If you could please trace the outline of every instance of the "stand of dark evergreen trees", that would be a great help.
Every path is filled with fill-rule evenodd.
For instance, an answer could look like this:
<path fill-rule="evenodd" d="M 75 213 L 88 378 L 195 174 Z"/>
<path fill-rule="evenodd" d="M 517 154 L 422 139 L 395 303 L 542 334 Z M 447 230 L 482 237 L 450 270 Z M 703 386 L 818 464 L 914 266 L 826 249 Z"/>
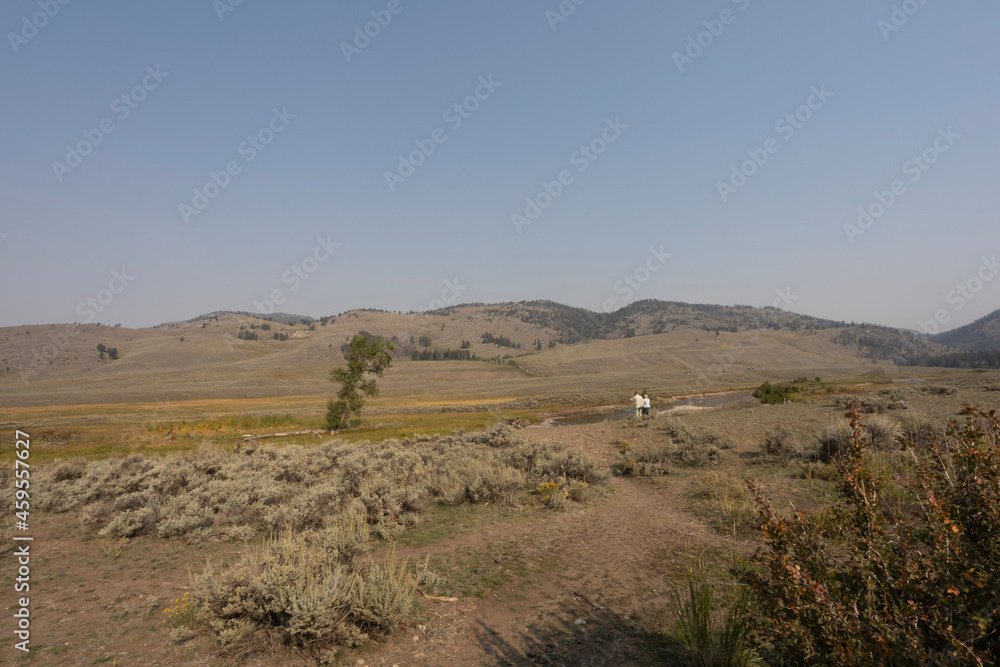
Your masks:
<path fill-rule="evenodd" d="M 1000 368 L 1000 350 L 990 350 L 988 351 L 966 351 L 933 355 L 927 353 L 914 356 L 909 359 L 910 365 L 919 366 L 955 368 L 988 368 L 993 369 Z"/>
<path fill-rule="evenodd" d="M 113 347 L 107 347 L 103 344 L 98 344 L 97 349 L 99 352 L 99 358 L 103 360 L 105 357 L 105 353 L 112 360 L 117 360 L 119 356 L 117 348 Z"/>
<path fill-rule="evenodd" d="M 449 348 L 444 350 L 437 349 L 413 351 L 410 358 L 414 361 L 430 361 L 453 360 L 469 361 L 478 359 L 479 358 L 468 350 L 454 350 Z"/>
<path fill-rule="evenodd" d="M 521 347 L 520 343 L 514 343 L 510 338 L 503 335 L 495 335 L 489 332 L 482 334 L 482 341 L 484 344 L 488 344 L 492 343 L 502 347 L 518 349 Z"/>

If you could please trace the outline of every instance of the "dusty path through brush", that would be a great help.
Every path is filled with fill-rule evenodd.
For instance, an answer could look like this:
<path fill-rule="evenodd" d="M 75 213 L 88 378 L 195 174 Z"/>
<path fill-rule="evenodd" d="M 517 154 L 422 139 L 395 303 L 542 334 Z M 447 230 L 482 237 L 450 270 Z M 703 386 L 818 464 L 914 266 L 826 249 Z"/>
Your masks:
<path fill-rule="evenodd" d="M 656 480 L 612 477 L 607 487 L 589 502 L 565 512 L 534 516 L 524 521 L 500 524 L 473 535 L 458 536 L 423 548 L 410 548 L 399 553 L 418 559 L 428 554 L 453 557 L 459 563 L 463 556 L 483 555 L 491 570 L 504 568 L 505 553 L 516 555 L 505 583 L 481 596 L 462 597 L 457 603 L 427 602 L 428 618 L 406 642 L 386 648 L 367 659 L 369 664 L 448 665 L 512 665 L 535 664 L 602 665 L 652 664 L 667 650 L 657 633 L 667 629 L 665 611 L 673 606 L 668 577 L 683 564 L 685 548 L 728 550 L 732 543 L 716 535 L 684 507 L 691 503 L 678 488 L 687 485 Z M 610 466 L 617 455 L 612 442 L 622 432 L 616 425 L 596 424 L 559 428 L 558 439 Z M 526 439 L 543 439 L 553 434 L 549 429 L 526 429 L 521 432 Z"/>

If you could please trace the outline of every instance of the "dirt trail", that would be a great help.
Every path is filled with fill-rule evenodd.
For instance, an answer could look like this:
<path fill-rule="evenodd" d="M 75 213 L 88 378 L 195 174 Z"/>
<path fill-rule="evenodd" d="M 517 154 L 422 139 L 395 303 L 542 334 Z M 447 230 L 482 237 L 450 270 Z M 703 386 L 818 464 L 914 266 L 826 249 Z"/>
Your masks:
<path fill-rule="evenodd" d="M 512 664 L 623 665 L 652 663 L 649 651 L 658 639 L 634 619 L 642 618 L 646 627 L 672 605 L 667 572 L 677 569 L 686 544 L 726 546 L 727 542 L 684 509 L 691 501 L 683 494 L 688 482 L 669 478 L 658 481 L 612 478 L 606 491 L 588 503 L 526 521 L 496 526 L 473 535 L 457 537 L 402 555 L 449 554 L 462 547 L 473 549 L 500 544 L 516 545 L 526 561 L 529 576 L 513 578 L 481 599 L 469 596 L 456 603 L 427 601 L 431 621 L 411 636 L 369 658 L 368 664 L 429 665 L 493 665 Z M 619 431 L 612 426 L 602 424 L 554 429 L 528 429 L 522 432 L 527 440 L 557 439 L 610 464 L 615 455 L 611 443 Z"/>

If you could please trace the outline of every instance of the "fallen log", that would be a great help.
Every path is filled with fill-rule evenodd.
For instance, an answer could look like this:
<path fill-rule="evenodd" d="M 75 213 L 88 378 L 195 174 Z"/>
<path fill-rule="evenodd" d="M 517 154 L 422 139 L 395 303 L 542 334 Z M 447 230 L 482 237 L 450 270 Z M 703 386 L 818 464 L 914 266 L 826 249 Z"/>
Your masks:
<path fill-rule="evenodd" d="M 244 434 L 242 437 L 243 441 L 251 441 L 261 439 L 280 437 L 284 437 L 300 435 L 314 435 L 321 436 L 328 433 L 328 431 L 319 429 L 317 430 L 308 430 L 288 432 L 279 432 L 275 433 L 252 435 L 254 434 Z"/>

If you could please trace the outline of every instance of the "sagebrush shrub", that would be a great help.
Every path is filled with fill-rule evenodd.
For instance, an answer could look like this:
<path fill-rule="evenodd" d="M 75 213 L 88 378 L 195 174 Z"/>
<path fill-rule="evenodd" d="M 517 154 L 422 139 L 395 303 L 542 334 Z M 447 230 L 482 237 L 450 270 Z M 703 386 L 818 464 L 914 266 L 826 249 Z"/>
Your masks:
<path fill-rule="evenodd" d="M 125 537 L 131 537 L 147 530 L 155 524 L 156 516 L 155 511 L 149 508 L 141 508 L 134 510 L 125 510 L 118 513 L 99 534 L 115 539 Z"/>
<path fill-rule="evenodd" d="M 716 445 L 697 442 L 690 442 L 677 445 L 673 454 L 673 460 L 694 467 L 701 467 L 709 465 L 716 465 L 722 462 L 722 452 Z"/>
<path fill-rule="evenodd" d="M 414 565 L 414 578 L 416 583 L 417 589 L 426 593 L 437 594 L 444 581 L 443 577 L 431 569 L 430 562 L 430 554 L 426 554 L 424 560 Z"/>
<path fill-rule="evenodd" d="M 472 468 L 467 473 L 465 489 L 465 499 L 474 503 L 492 502 L 504 505 L 511 505 L 514 495 L 526 485 L 526 476 L 521 471 L 499 463 L 487 462 Z"/>
<path fill-rule="evenodd" d="M 399 564 L 396 559 L 394 550 L 391 549 L 383 562 L 371 564 L 365 571 L 363 576 L 354 577 L 350 586 L 350 598 L 351 618 L 354 623 L 366 631 L 386 633 L 395 629 L 410 616 L 414 604 L 413 595 L 416 589 L 416 581 L 410 573 L 406 564 Z"/>
<path fill-rule="evenodd" d="M 760 446 L 762 453 L 769 456 L 775 456 L 785 460 L 794 452 L 795 446 L 792 433 L 786 428 L 782 427 L 777 429 L 768 430 L 765 434 Z"/>
<path fill-rule="evenodd" d="M 676 441 L 685 441 L 691 438 L 691 432 L 687 425 L 678 419 L 670 418 L 660 422 L 661 429 L 665 435 Z"/>
<path fill-rule="evenodd" d="M 899 449 L 899 444 L 902 434 L 902 430 L 897 420 L 881 415 L 873 415 L 866 421 L 864 425 L 871 448 L 877 451 L 895 451 Z"/>
<path fill-rule="evenodd" d="M 838 421 L 821 429 L 814 437 L 819 456 L 823 462 L 829 462 L 833 460 L 839 455 L 845 453 L 850 445 L 851 429 L 847 422 Z"/>
<path fill-rule="evenodd" d="M 724 439 L 720 432 L 716 428 L 709 426 L 705 426 L 698 430 L 695 436 L 695 439 L 702 443 L 718 445 Z"/>
<path fill-rule="evenodd" d="M 526 492 L 544 475 L 562 475 L 593 481 L 601 479 L 600 466 L 581 454 L 568 452 L 564 444 L 547 441 L 528 443 L 504 423 L 480 433 L 419 437 L 412 440 L 352 443 L 335 440 L 316 447 L 247 444 L 232 454 L 207 445 L 190 454 L 159 457 L 132 456 L 91 462 L 76 460 L 41 468 L 36 474 L 40 483 L 34 501 L 39 509 L 62 512 L 80 509 L 82 525 L 122 537 L 154 532 L 163 538 L 195 535 L 199 539 L 212 535 L 229 536 L 232 528 L 245 527 L 253 531 L 318 530 L 332 517 L 358 504 L 374 530 L 385 538 L 416 522 L 424 501 L 436 499 L 449 503 L 474 502 L 513 503 L 518 493 Z M 0 488 L 0 498 L 13 499 L 13 482 Z M 13 474 L 0 467 L 0 479 Z"/>
<path fill-rule="evenodd" d="M 668 473 L 668 464 L 676 449 L 673 443 L 667 442 L 663 443 L 640 443 L 633 446 L 628 446 L 620 452 L 615 463 L 612 467 L 616 474 L 627 477 L 663 475 Z"/>
<path fill-rule="evenodd" d="M 376 564 L 363 557 L 368 537 L 367 524 L 359 513 L 348 513 L 335 520 L 326 529 L 295 534 L 284 533 L 268 541 L 261 547 L 247 549 L 237 563 L 219 571 L 210 563 L 203 573 L 195 577 L 196 622 L 209 630 L 219 643 L 234 657 L 252 653 L 275 635 L 283 644 L 303 648 L 343 645 L 359 646 L 371 635 L 388 633 L 410 617 L 416 583 L 406 563 L 398 563 L 391 549 L 386 559 Z"/>
<path fill-rule="evenodd" d="M 365 516 L 362 512 L 349 510 L 329 521 L 329 525 L 316 532 L 315 544 L 326 552 L 329 558 L 346 566 L 354 566 L 367 552 L 371 531 Z"/>
<path fill-rule="evenodd" d="M 620 420 L 621 427 L 629 429 L 638 428 L 647 428 L 652 424 L 652 420 L 647 416 L 640 416 L 633 415 Z"/>
<path fill-rule="evenodd" d="M 616 461 L 612 467 L 614 473 L 621 476 L 651 476 L 669 474 L 669 463 L 698 467 L 718 464 L 722 459 L 723 453 L 716 445 L 703 443 L 697 439 L 678 442 L 667 441 L 638 443 L 634 445 L 625 445 L 620 450 Z"/>
<path fill-rule="evenodd" d="M 938 385 L 921 385 L 920 390 L 931 395 L 953 395 L 957 392 L 957 388 Z"/>
<path fill-rule="evenodd" d="M 902 399 L 900 390 L 892 389 L 890 390 L 880 390 L 874 394 L 868 394 L 857 397 L 850 395 L 836 397 L 834 401 L 837 407 L 846 409 L 851 403 L 856 403 L 863 414 L 881 413 L 891 410 L 900 410 L 909 408 L 909 402 Z"/>
<path fill-rule="evenodd" d="M 913 415 L 904 415 L 899 418 L 900 433 L 899 438 L 902 445 L 923 448 L 929 446 L 938 440 L 942 434 L 929 422 L 924 417 Z"/>
<path fill-rule="evenodd" d="M 346 570 L 322 550 L 310 544 L 305 537 L 286 534 L 266 543 L 262 548 L 248 550 L 241 561 L 219 572 L 210 564 L 203 573 L 195 578 L 195 594 L 199 601 L 197 620 L 206 625 L 222 645 L 231 648 L 238 644 L 251 641 L 253 635 L 275 630 L 286 645 L 301 646 L 334 641 L 337 625 L 347 620 L 350 614 L 350 586 L 357 575 Z"/>
<path fill-rule="evenodd" d="M 422 489 L 410 487 L 400 487 L 389 478 L 384 476 L 377 476 L 362 483 L 358 491 L 358 499 L 365 510 L 368 523 L 374 525 L 378 524 L 387 525 L 395 524 L 405 512 L 416 512 L 420 510 L 423 493 Z"/>
<path fill-rule="evenodd" d="M 157 534 L 162 538 L 180 536 L 193 531 L 213 525 L 214 521 L 214 515 L 212 509 L 203 505 L 197 498 L 180 497 L 174 499 L 172 503 L 168 504 L 156 525 Z"/>
<path fill-rule="evenodd" d="M 57 463 L 51 474 L 53 481 L 59 482 L 78 479 L 86 472 L 87 463 L 85 459 L 72 459 L 70 460 Z"/>
<path fill-rule="evenodd" d="M 257 532 L 250 525 L 243 525 L 241 526 L 234 526 L 225 531 L 228 539 L 245 542 L 247 542 L 257 536 Z"/>
<path fill-rule="evenodd" d="M 500 422 L 488 428 L 480 434 L 476 434 L 475 441 L 493 447 L 501 448 L 515 445 L 523 441 L 507 423 Z"/>
<path fill-rule="evenodd" d="M 591 483 L 602 481 L 607 477 L 607 472 L 596 462 L 577 450 L 568 450 L 554 456 L 541 469 L 542 475 L 550 479 L 565 478 Z"/>
<path fill-rule="evenodd" d="M 502 451 L 499 456 L 499 460 L 506 465 L 529 474 L 537 473 L 558 454 L 565 450 L 565 445 L 546 440 L 536 442 L 522 442 Z"/>
<path fill-rule="evenodd" d="M 883 388 L 877 389 L 875 393 L 892 401 L 905 401 L 910 395 L 909 391 L 898 387 L 891 387 L 889 388 Z"/>

